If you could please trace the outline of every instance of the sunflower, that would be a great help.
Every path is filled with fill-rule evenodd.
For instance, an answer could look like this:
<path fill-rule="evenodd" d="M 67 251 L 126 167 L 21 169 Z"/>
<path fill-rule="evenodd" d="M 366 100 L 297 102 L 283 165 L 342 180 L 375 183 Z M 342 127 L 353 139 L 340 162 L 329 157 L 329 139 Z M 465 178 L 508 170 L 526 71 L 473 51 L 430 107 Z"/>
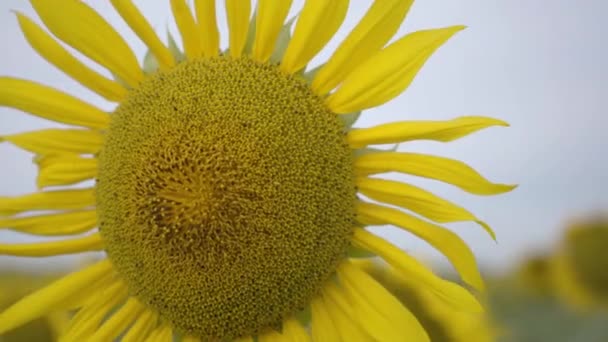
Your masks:
<path fill-rule="evenodd" d="M 432 53 L 464 26 L 417 31 L 388 44 L 413 3 L 406 0 L 375 1 L 326 63 L 315 69 L 307 65 L 340 28 L 348 8 L 348 0 L 307 0 L 296 20 L 286 21 L 292 1 L 259 0 L 254 13 L 248 0 L 225 0 L 229 37 L 228 48 L 221 52 L 214 0 L 194 0 L 194 12 L 184 0 L 171 0 L 171 8 L 182 40 L 183 52 L 162 42 L 134 4 L 127 0 L 111 0 L 113 7 L 150 50 L 143 68 L 125 41 L 99 14 L 79 0 L 30 0 L 49 33 L 21 12 L 16 14 L 25 38 L 41 56 L 89 89 L 118 104 L 108 113 L 58 90 L 34 82 L 8 77 L 0 78 L 0 104 L 74 127 L 14 134 L 1 139 L 34 153 L 40 171 L 37 181 L 40 192 L 0 200 L 0 226 L 36 235 L 71 236 L 49 242 L 0 245 L 1 254 L 34 257 L 103 251 L 108 257 L 26 297 L 0 315 L 0 334 L 57 308 L 76 310 L 69 330 L 62 338 L 67 341 L 142 340 L 213 340 L 426 341 L 429 337 L 414 315 L 371 276 L 351 261 L 362 253 L 381 257 L 407 278 L 414 280 L 447 305 L 472 312 L 483 310 L 475 294 L 484 287 L 472 252 L 456 234 L 434 223 L 474 221 L 494 235 L 488 226 L 465 209 L 413 185 L 379 178 L 380 173 L 399 172 L 446 182 L 474 194 L 489 195 L 510 191 L 514 186 L 492 183 L 462 162 L 438 156 L 375 149 L 368 146 L 418 140 L 451 141 L 490 126 L 506 126 L 503 121 L 485 117 L 462 117 L 447 121 L 410 121 L 389 123 L 369 128 L 352 128 L 361 111 L 384 104 L 405 90 Z M 473 291 L 437 276 L 416 259 L 367 229 L 367 225 L 395 225 L 422 238 L 447 256 Z M 107 70 L 112 77 L 100 74 L 79 61 L 61 41 Z M 94 178 L 93 188 L 69 186 Z"/>

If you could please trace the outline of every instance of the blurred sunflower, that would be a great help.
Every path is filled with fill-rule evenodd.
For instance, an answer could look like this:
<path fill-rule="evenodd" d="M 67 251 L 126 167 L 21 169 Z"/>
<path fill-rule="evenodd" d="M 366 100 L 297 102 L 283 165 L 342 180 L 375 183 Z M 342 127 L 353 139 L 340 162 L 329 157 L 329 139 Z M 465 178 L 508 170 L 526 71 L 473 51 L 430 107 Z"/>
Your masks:
<path fill-rule="evenodd" d="M 59 308 L 77 309 L 64 341 L 107 341 L 120 337 L 126 341 L 145 339 L 170 341 L 176 335 L 186 340 L 337 341 L 428 341 L 428 335 L 415 316 L 375 279 L 350 260 L 361 251 L 381 257 L 405 277 L 425 288 L 443 304 L 474 313 L 482 310 L 474 294 L 455 283 L 441 279 L 408 254 L 364 228 L 370 225 L 394 224 L 429 242 L 450 259 L 466 284 L 480 291 L 484 286 L 471 250 L 458 236 L 447 229 L 384 204 L 400 207 L 438 223 L 474 220 L 494 235 L 489 227 L 465 209 L 413 185 L 377 178 L 372 175 L 394 171 L 442 181 L 483 196 L 510 191 L 514 186 L 491 183 L 462 162 L 442 157 L 371 149 L 367 146 L 420 140 L 451 141 L 490 126 L 505 126 L 504 121 L 483 117 L 463 117 L 448 121 L 406 121 L 359 129 L 351 128 L 361 111 L 385 103 L 404 91 L 433 52 L 463 27 L 457 26 L 415 32 L 386 45 L 400 26 L 413 1 L 376 1 L 324 65 L 306 72 L 308 64 L 340 27 L 348 9 L 348 0 L 306 0 L 291 36 L 291 20 L 285 23 L 292 1 L 259 0 L 253 20 L 249 0 L 225 0 L 230 42 L 227 50 L 221 53 L 214 0 L 195 0 L 193 13 L 184 0 L 171 0 L 171 7 L 182 38 L 183 52 L 163 44 L 131 0 L 111 0 L 113 7 L 150 50 L 143 69 L 123 39 L 97 12 L 78 0 L 31 0 L 33 7 L 53 37 L 24 14 L 16 13 L 25 37 L 41 56 L 89 89 L 118 104 L 111 114 L 55 89 L 28 80 L 0 77 L 0 104 L 78 128 L 50 129 L 1 137 L 37 155 L 39 192 L 13 198 L 0 198 L 0 226 L 36 235 L 76 235 L 67 239 L 41 243 L 0 245 L 0 254 L 36 257 L 104 250 L 109 258 L 72 274 L 28 296 L 0 314 L 0 334 Z M 113 74 L 114 80 L 90 70 L 58 41 L 67 44 Z M 95 178 L 95 188 L 43 189 L 50 186 L 66 186 Z M 360 195 L 381 203 L 371 203 Z"/>

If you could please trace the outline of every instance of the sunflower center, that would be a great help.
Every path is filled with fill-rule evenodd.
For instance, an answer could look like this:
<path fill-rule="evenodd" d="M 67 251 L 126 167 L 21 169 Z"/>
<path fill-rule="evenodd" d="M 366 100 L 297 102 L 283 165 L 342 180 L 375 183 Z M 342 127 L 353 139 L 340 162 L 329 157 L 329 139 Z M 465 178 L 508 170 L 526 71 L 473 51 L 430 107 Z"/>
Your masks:
<path fill-rule="evenodd" d="M 354 224 L 355 191 L 351 151 L 345 142 L 342 123 L 300 77 L 284 75 L 275 65 L 260 64 L 251 60 L 219 57 L 185 62 L 171 70 L 154 74 L 133 91 L 115 112 L 101 153 L 97 191 L 100 226 L 109 257 L 133 294 L 155 309 L 181 332 L 195 334 L 205 339 L 220 340 L 255 334 L 268 328 L 279 327 L 282 319 L 304 308 L 334 271 L 348 247 Z"/>

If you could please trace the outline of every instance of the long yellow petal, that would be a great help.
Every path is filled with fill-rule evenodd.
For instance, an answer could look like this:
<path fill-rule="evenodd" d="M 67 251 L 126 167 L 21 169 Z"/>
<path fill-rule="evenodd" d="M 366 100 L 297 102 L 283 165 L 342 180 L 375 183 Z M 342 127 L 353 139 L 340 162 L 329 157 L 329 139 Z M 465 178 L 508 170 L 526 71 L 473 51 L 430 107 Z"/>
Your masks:
<path fill-rule="evenodd" d="M 344 81 L 341 87 L 326 99 L 327 106 L 335 113 L 348 113 L 362 110 L 380 105 L 390 100 L 405 90 L 413 80 L 426 61 L 433 53 L 437 49 L 453 35 L 464 28 L 463 26 L 448 27 L 448 28 L 420 31 L 408 35 L 404 37 L 377 53 L 355 69 Z"/>
<path fill-rule="evenodd" d="M 62 336 L 61 340 L 71 340 L 66 338 L 77 331 L 82 324 L 90 319 L 99 309 L 102 306 L 113 298 L 124 296 L 127 292 L 126 287 L 122 281 L 114 279 L 111 273 L 106 276 L 98 280 L 92 287 L 88 287 L 86 291 L 81 291 L 82 294 L 74 300 L 71 299 L 66 302 L 71 303 L 80 300 L 79 304 L 71 305 L 65 305 L 65 302 L 61 304 L 61 308 L 72 307 L 69 309 L 78 309 L 70 321 L 69 325 Z"/>
<path fill-rule="evenodd" d="M 478 290 L 484 290 L 485 286 L 477 265 L 474 254 L 462 239 L 454 233 L 442 227 L 429 223 L 406 214 L 398 210 L 374 204 L 360 202 L 357 206 L 358 219 L 364 224 L 382 225 L 388 224 L 397 226 L 417 236 L 426 241 L 447 257 L 461 276 L 464 282 L 472 286 Z"/>
<path fill-rule="evenodd" d="M 482 312 L 483 310 L 479 302 L 470 292 L 456 284 L 442 279 L 433 274 L 429 269 L 403 251 L 387 241 L 368 232 L 361 228 L 357 228 L 354 233 L 353 241 L 357 245 L 378 255 L 404 275 L 412 279 L 416 279 L 420 282 L 426 284 L 429 290 L 450 305 L 456 309 L 468 312 Z"/>
<path fill-rule="evenodd" d="M 115 312 L 100 326 L 90 338 L 91 341 L 114 341 L 137 317 L 145 308 L 136 298 L 132 297 L 127 300 L 126 303 Z"/>
<path fill-rule="evenodd" d="M 204 57 L 210 57 L 217 56 L 219 51 L 219 33 L 217 25 L 215 0 L 195 0 L 195 8 L 199 30 L 199 35 L 202 42 L 202 49 Z"/>
<path fill-rule="evenodd" d="M 138 342 L 144 340 L 150 333 L 155 327 L 157 323 L 157 315 L 153 311 L 149 310 L 145 310 L 137 319 L 131 328 L 127 332 L 122 339 L 123 342 Z"/>
<path fill-rule="evenodd" d="M 251 7 L 250 0 L 226 0 L 225 2 L 227 18 L 229 30 L 229 45 L 230 55 L 233 57 L 240 57 L 242 53 L 246 43 L 249 26 Z"/>
<path fill-rule="evenodd" d="M 294 34 L 287 48 L 280 67 L 285 73 L 292 74 L 304 68 L 309 61 L 323 48 L 336 32 L 341 25 L 348 9 L 349 0 L 307 0 L 295 27 Z"/>
<path fill-rule="evenodd" d="M 319 71 L 315 76 L 312 85 L 313 90 L 318 94 L 326 94 L 340 83 L 358 66 L 367 60 L 382 48 L 393 36 L 403 21 L 414 0 L 388 0 L 374 2 L 364 17 L 348 36 L 344 40 L 329 60 Z"/>
<path fill-rule="evenodd" d="M 322 290 L 322 295 L 325 306 L 340 336 L 342 341 L 346 342 L 353 341 L 370 341 L 375 340 L 362 329 L 362 324 L 353 316 L 352 307 L 345 296 L 344 291 L 338 288 L 336 284 L 328 282 Z"/>
<path fill-rule="evenodd" d="M 336 271 L 341 280 L 342 287 L 350 300 L 354 312 L 362 326 L 376 341 L 429 341 L 429 337 L 414 315 L 408 310 L 392 295 L 381 285 L 369 275 L 346 260 Z"/>
<path fill-rule="evenodd" d="M 33 216 L 0 218 L 0 228 L 6 228 L 17 231 L 35 235 L 48 236 L 77 234 L 89 231 L 97 225 L 97 219 L 95 210 L 90 210 L 86 211 L 79 211 Z"/>
<path fill-rule="evenodd" d="M 38 291 L 25 297 L 10 307 L 0 314 L 0 334 L 38 318 L 43 316 L 54 310 L 56 306 L 76 295 L 88 289 L 90 285 L 110 272 L 112 268 L 111 264 L 108 260 L 104 260 L 77 272 L 70 274 Z"/>
<path fill-rule="evenodd" d="M 0 77 L 0 106 L 5 106 L 21 110 L 43 118 L 63 123 L 99 129 L 108 127 L 110 116 L 91 105 L 58 90 L 29 81 L 7 77 Z"/>
<path fill-rule="evenodd" d="M 69 254 L 73 254 L 91 251 L 98 251 L 103 249 L 103 241 L 101 236 L 97 233 L 85 237 L 66 240 L 35 243 L 15 244 L 0 244 L 0 255 L 6 255 L 32 257 L 43 257 Z"/>
<path fill-rule="evenodd" d="M 490 182 L 471 167 L 457 160 L 441 157 L 422 154 L 401 152 L 381 152 L 365 154 L 359 157 L 355 160 L 355 166 L 357 174 L 362 175 L 366 175 L 389 172 L 400 172 L 436 180 L 454 185 L 467 192 L 479 195 L 492 195 L 507 192 L 515 188 L 515 185 L 498 184 Z"/>
<path fill-rule="evenodd" d="M 34 193 L 16 197 L 0 197 L 0 216 L 5 215 L 12 215 L 20 212 L 40 210 L 63 210 L 80 209 L 89 207 L 95 204 L 95 197 L 93 189 L 76 189 L 72 190 L 60 190 Z"/>
<path fill-rule="evenodd" d="M 145 43 L 157 60 L 161 69 L 165 70 L 175 65 L 175 61 L 170 51 L 164 43 L 160 39 L 150 24 L 131 0 L 111 0 L 112 5 L 137 36 Z"/>
<path fill-rule="evenodd" d="M 53 34 L 66 43 L 109 70 L 130 86 L 135 87 L 144 77 L 136 56 L 121 36 L 96 12 L 82 1 L 76 0 L 29 0 L 43 22 Z"/>
<path fill-rule="evenodd" d="M 92 70 L 76 58 L 33 21 L 20 13 L 16 13 L 19 24 L 24 35 L 29 43 L 42 57 L 81 84 L 111 101 L 118 102 L 123 100 L 128 91 L 118 82 L 111 80 Z"/>
<path fill-rule="evenodd" d="M 410 210 L 422 216 L 439 223 L 446 223 L 468 221 L 472 221 L 477 223 L 485 229 L 492 237 L 495 241 L 496 237 L 492 229 L 484 222 L 475 217 L 472 213 L 461 207 L 437 196 L 427 191 L 409 184 L 388 180 L 369 178 L 358 178 L 357 184 L 361 193 L 375 200 L 394 205 Z"/>
<path fill-rule="evenodd" d="M 170 325 L 166 323 L 165 323 L 160 326 L 156 328 L 151 332 L 146 340 L 146 342 L 168 342 L 172 341 L 172 329 Z"/>
<path fill-rule="evenodd" d="M 431 140 L 445 142 L 452 141 L 468 135 L 479 130 L 494 126 L 509 126 L 506 122 L 496 119 L 486 117 L 466 116 L 446 121 L 411 121 L 397 122 L 379 125 L 369 128 L 357 129 L 353 129 L 348 132 L 347 140 L 351 147 L 358 148 L 368 145 L 375 144 L 391 144 L 405 142 L 415 140 Z"/>
<path fill-rule="evenodd" d="M 275 49 L 276 42 L 292 3 L 292 0 L 285 0 L 281 1 L 271 0 L 258 0 L 255 36 L 252 53 L 253 58 L 261 62 L 267 62 L 270 58 Z"/>
<path fill-rule="evenodd" d="M 260 342 L 278 342 L 282 341 L 299 342 L 307 342 L 311 340 L 308 334 L 297 320 L 293 318 L 291 318 L 284 321 L 281 332 L 273 331 L 268 332 L 258 337 Z"/>
<path fill-rule="evenodd" d="M 187 59 L 193 59 L 202 56 L 202 47 L 200 37 L 198 36 L 199 30 L 188 5 L 185 0 L 171 0 L 171 6 L 176 23 L 181 35 L 184 49 Z"/>
<path fill-rule="evenodd" d="M 318 295 L 311 303 L 311 310 L 312 316 L 311 327 L 312 341 L 335 341 L 339 342 L 341 339 L 333 321 L 325 304 L 321 295 Z"/>
<path fill-rule="evenodd" d="M 77 155 L 71 154 L 61 154 L 57 155 L 46 155 L 35 160 L 39 167 L 39 173 L 37 179 L 37 184 L 38 188 L 42 188 L 50 186 L 67 185 L 75 184 L 96 177 L 98 166 L 97 159 L 93 158 L 83 158 Z"/>
<path fill-rule="evenodd" d="M 39 155 L 44 155 L 62 153 L 89 154 L 95 154 L 99 152 L 103 143 L 103 136 L 99 131 L 76 129 L 45 129 L 43 130 L 28 132 L 5 136 L 0 136 L 0 142 L 7 141 L 23 149 Z"/>

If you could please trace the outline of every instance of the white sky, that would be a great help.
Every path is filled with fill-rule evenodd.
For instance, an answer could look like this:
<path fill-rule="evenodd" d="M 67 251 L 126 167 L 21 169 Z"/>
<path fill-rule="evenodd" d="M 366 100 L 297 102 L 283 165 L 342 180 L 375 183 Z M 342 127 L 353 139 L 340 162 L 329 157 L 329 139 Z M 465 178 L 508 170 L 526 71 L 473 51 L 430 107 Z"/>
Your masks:
<path fill-rule="evenodd" d="M 605 24 L 608 2 L 597 0 L 552 0 L 463 0 L 459 1 L 419 0 L 413 7 L 399 35 L 413 30 L 457 24 L 470 26 L 438 51 L 406 92 L 388 104 L 367 112 L 358 125 L 367 126 L 394 120 L 446 119 L 464 115 L 486 115 L 501 118 L 511 123 L 511 128 L 493 128 L 450 144 L 415 142 L 401 145 L 400 150 L 425 152 L 464 160 L 494 181 L 521 184 L 514 192 L 496 197 L 476 197 L 449 186 L 419 179 L 414 182 L 468 208 L 492 226 L 498 234 L 499 243 L 495 244 L 474 224 L 460 224 L 451 226 L 467 240 L 484 266 L 499 269 L 511 265 L 529 251 L 536 248 L 547 248 L 557 241 L 564 224 L 573 217 L 608 209 L 608 168 L 606 160 L 604 131 L 608 128 L 608 120 L 605 114 L 608 76 L 608 53 Z M 12 10 L 19 10 L 35 18 L 33 11 L 26 0 L 5 0 L 0 3 L 0 74 L 34 80 L 57 87 L 108 110 L 111 106 L 49 65 L 29 47 L 20 32 Z M 14 195 L 34 191 L 35 170 L 31 162 L 31 156 L 7 144 L 0 144 L 0 195 Z M 0 135 L 51 126 L 48 122 L 5 108 L 0 108 Z M 174 32 L 168 1 L 141 1 L 136 1 L 160 33 L 169 25 Z M 113 11 L 108 1 L 89 0 L 126 38 L 140 57 L 145 53 L 144 46 Z M 353 0 L 346 22 L 327 48 L 311 64 L 324 61 L 370 4 L 369 0 Z M 388 235 L 401 246 L 430 260 L 441 260 L 425 244 L 402 232 L 389 230 Z M 16 241 L 24 238 L 0 231 L 0 240 Z M 42 265 L 52 265 L 58 258 L 27 262 Z M 19 259 L 0 257 L 2 264 L 12 264 Z M 221 25 L 226 26 L 221 3 L 218 9 Z M 295 0 L 293 11 L 303 2 Z M 223 44 L 228 40 L 223 26 Z"/>

